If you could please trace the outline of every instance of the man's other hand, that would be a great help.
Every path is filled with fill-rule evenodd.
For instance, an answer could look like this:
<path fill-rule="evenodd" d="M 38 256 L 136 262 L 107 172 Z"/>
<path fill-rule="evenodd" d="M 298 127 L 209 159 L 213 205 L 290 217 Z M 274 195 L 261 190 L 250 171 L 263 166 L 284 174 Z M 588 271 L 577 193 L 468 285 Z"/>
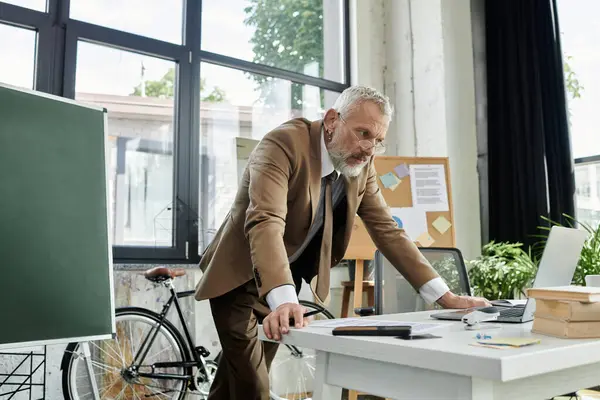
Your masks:
<path fill-rule="evenodd" d="M 492 305 L 487 299 L 481 297 L 461 296 L 457 296 L 451 292 L 447 292 L 436 302 L 444 308 L 449 309 L 466 309 L 476 307 L 487 307 Z"/>
<path fill-rule="evenodd" d="M 290 325 L 289 327 L 290 318 L 294 318 L 295 326 L 297 328 L 305 327 L 308 321 L 302 316 L 305 312 L 305 308 L 301 305 L 293 303 L 285 303 L 278 306 L 277 309 L 266 316 L 263 321 L 263 329 L 268 339 L 280 340 L 281 335 L 289 332 Z"/>

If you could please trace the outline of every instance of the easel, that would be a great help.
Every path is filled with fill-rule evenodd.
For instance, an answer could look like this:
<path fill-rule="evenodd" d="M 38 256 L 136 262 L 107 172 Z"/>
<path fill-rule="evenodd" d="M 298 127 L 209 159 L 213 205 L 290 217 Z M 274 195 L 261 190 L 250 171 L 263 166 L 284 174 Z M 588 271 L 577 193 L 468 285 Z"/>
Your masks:
<path fill-rule="evenodd" d="M 365 241 L 361 239 L 362 233 L 359 238 L 356 234 L 358 232 L 367 232 L 361 219 L 356 217 L 353 228 L 353 234 L 350 241 L 347 252 L 345 254 L 344 259 L 355 261 L 355 266 L 353 307 L 350 315 L 357 315 L 354 310 L 362 306 L 363 290 L 364 262 L 368 260 L 373 260 L 376 250 L 376 248 L 372 241 Z"/>

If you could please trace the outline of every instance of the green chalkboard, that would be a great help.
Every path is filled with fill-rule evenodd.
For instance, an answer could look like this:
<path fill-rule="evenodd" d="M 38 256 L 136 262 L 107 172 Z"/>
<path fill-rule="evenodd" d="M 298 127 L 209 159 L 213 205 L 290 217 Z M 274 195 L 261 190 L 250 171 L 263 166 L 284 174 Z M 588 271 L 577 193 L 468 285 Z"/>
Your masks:
<path fill-rule="evenodd" d="M 17 90 L 0 84 L 0 254 L 2 321 L 0 332 L 0 348 L 36 344 L 45 344 L 108 337 L 114 332 L 114 310 L 111 248 L 108 237 L 108 208 L 105 140 L 106 114 L 104 110 L 78 104 L 72 101 L 36 92 Z"/>

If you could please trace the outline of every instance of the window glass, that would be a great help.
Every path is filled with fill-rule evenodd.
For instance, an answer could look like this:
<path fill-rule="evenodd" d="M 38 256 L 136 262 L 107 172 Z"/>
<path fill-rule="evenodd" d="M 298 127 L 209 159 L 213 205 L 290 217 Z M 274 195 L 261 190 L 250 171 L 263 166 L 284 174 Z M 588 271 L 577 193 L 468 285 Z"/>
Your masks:
<path fill-rule="evenodd" d="M 182 44 L 183 10 L 183 0 L 70 0 L 70 17 L 79 20 L 160 40 L 178 44 Z"/>
<path fill-rule="evenodd" d="M 42 12 L 47 12 L 47 4 L 46 0 L 2 0 L 2 2 L 22 7 L 31 9 Z"/>
<path fill-rule="evenodd" d="M 597 227 L 600 222 L 600 162 L 575 165 L 576 203 L 577 208 L 576 213 L 576 217 L 579 222 L 586 223 L 593 227 Z"/>
<path fill-rule="evenodd" d="M 558 14 L 561 33 L 560 37 L 563 54 L 565 85 L 567 93 L 570 131 L 574 159 L 600 155 L 600 141 L 597 128 L 600 124 L 600 114 L 597 109 L 600 102 L 600 81 L 596 78 L 600 67 L 600 28 L 594 16 L 596 11 L 600 12 L 600 2 L 592 0 L 557 0 Z M 576 219 L 597 226 L 600 221 L 600 162 L 576 165 Z"/>
<path fill-rule="evenodd" d="M 202 16 L 202 49 L 208 51 L 326 79 L 340 82 L 344 81 L 344 62 L 343 9 L 341 0 L 293 0 L 275 1 L 253 0 L 204 0 Z"/>
<path fill-rule="evenodd" d="M 10 40 L 0 40 L 0 52 L 3 60 L 10 60 L 10 62 L 0 62 L 0 82 L 11 85 L 29 89 L 34 87 L 37 36 L 36 32 L 32 30 L 14 27 L 8 25 L 0 24 L 0 38 L 10 38 Z"/>
<path fill-rule="evenodd" d="M 78 48 L 76 83 L 76 99 L 101 105 L 108 110 L 108 132 L 111 149 L 109 163 L 110 169 L 111 211 L 114 245 L 154 246 L 172 246 L 174 238 L 171 207 L 173 200 L 173 172 L 174 106 L 176 73 L 177 67 L 175 63 L 108 47 L 80 42 Z"/>
<path fill-rule="evenodd" d="M 289 81 L 247 73 L 232 69 L 204 63 L 200 66 L 202 72 L 200 121 L 201 147 L 200 151 L 201 167 L 200 201 L 201 217 L 199 221 L 200 252 L 208 244 L 232 205 L 245 164 L 245 159 L 256 144 L 268 131 L 292 118 L 303 117 L 312 120 L 320 119 L 328 108 L 332 106 L 338 94 L 312 86 L 296 84 Z"/>

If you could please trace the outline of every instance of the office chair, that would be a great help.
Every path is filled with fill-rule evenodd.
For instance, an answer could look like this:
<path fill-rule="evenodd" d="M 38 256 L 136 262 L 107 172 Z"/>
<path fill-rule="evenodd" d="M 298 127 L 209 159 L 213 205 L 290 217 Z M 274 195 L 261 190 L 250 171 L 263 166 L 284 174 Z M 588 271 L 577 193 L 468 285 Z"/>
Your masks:
<path fill-rule="evenodd" d="M 452 292 L 458 295 L 463 295 L 472 296 L 471 289 L 466 266 L 463 256 L 459 249 L 455 248 L 429 247 L 420 247 L 419 249 L 432 266 L 447 284 Z"/>
<path fill-rule="evenodd" d="M 386 265 L 386 260 L 378 249 L 375 254 L 374 265 L 375 305 L 371 307 L 364 307 L 355 309 L 356 313 L 361 316 L 374 315 L 380 315 L 384 313 L 419 311 L 422 307 L 422 299 L 391 265 Z M 465 262 L 461 252 L 456 248 L 426 247 L 419 247 L 420 251 L 440 276 L 448 285 L 451 291 L 458 295 L 472 295 Z M 386 293 L 386 298 L 389 304 L 384 308 L 383 282 L 387 279 L 393 291 Z"/>

